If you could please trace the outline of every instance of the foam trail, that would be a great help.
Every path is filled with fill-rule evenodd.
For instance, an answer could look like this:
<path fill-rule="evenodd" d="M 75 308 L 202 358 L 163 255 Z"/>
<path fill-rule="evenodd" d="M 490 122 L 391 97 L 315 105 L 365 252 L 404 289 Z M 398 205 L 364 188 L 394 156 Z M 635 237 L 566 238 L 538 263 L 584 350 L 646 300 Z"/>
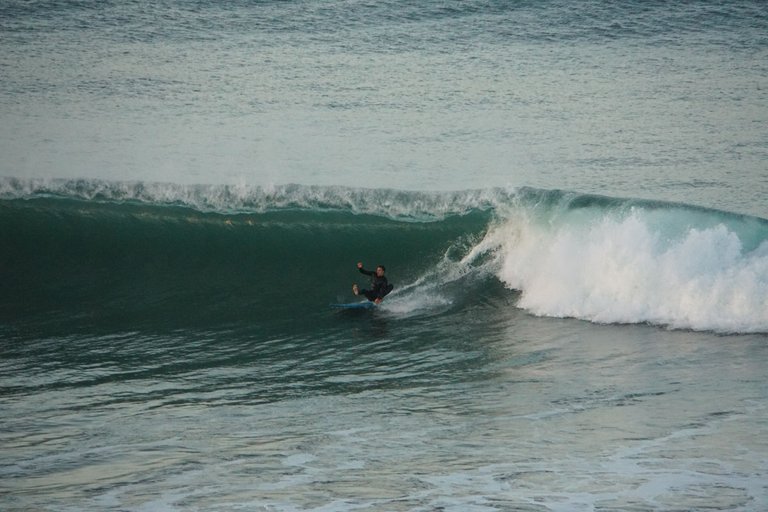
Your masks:
<path fill-rule="evenodd" d="M 636 209 L 627 215 L 604 215 L 589 222 L 572 222 L 568 219 L 554 225 L 546 225 L 529 220 L 508 221 L 490 232 L 488 237 L 498 244 L 503 259 L 497 276 L 509 287 L 520 289 L 523 293 L 518 305 L 537 315 L 580 318 L 600 323 L 653 323 L 671 327 L 722 332 L 768 332 L 768 240 L 747 251 L 739 235 L 723 223 L 704 227 L 687 227 L 673 236 L 646 211 Z"/>

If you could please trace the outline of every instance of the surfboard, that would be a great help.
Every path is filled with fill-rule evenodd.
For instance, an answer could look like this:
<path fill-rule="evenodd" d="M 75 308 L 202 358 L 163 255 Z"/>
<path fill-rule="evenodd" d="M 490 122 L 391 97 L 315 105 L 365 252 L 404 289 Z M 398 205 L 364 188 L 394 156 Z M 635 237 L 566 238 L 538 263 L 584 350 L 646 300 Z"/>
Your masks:
<path fill-rule="evenodd" d="M 343 303 L 330 304 L 330 308 L 345 309 L 372 309 L 376 307 L 376 305 L 374 302 L 366 301 L 365 302 Z"/>

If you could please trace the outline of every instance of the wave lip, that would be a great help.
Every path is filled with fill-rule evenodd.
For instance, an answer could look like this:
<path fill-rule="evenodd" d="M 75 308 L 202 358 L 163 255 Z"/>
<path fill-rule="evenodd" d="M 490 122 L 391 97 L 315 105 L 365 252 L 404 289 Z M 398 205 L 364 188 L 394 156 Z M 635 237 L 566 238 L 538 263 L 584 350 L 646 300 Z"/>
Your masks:
<path fill-rule="evenodd" d="M 478 210 L 487 211 L 508 200 L 516 192 L 497 189 L 484 189 L 449 192 L 422 192 L 391 189 L 371 189 L 336 186 L 274 185 L 266 187 L 251 185 L 187 185 L 168 183 L 134 182 L 119 182 L 99 180 L 76 180 L 0 178 L 0 199 L 27 199 L 45 197 L 55 197 L 98 202 L 139 203 L 160 206 L 182 206 L 206 213 L 258 213 L 294 209 L 321 211 L 346 211 L 351 213 L 376 215 L 397 220 L 433 221 Z"/>

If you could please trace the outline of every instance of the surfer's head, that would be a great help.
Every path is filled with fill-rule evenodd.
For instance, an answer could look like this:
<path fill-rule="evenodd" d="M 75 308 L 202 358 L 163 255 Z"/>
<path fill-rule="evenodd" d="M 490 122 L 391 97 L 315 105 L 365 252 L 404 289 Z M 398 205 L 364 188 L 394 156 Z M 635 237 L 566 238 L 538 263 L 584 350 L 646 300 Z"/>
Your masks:
<path fill-rule="evenodd" d="M 380 277 L 384 275 L 385 271 L 385 267 L 382 265 L 378 265 L 376 269 L 376 275 Z"/>

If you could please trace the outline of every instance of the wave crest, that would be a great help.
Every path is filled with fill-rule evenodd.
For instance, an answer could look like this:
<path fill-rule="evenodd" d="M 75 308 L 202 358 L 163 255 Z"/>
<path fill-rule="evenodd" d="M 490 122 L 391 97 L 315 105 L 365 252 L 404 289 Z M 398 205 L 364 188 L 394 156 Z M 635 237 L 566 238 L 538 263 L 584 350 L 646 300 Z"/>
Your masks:
<path fill-rule="evenodd" d="M 489 210 L 508 201 L 516 192 L 497 189 L 475 190 L 452 192 L 421 192 L 384 189 L 295 185 L 275 185 L 266 187 L 251 185 L 185 185 L 170 183 L 120 182 L 97 180 L 61 180 L 0 178 L 0 198 L 7 199 L 54 197 L 103 202 L 132 203 L 188 207 L 205 213 L 257 213 L 293 209 L 320 211 L 346 211 L 358 214 L 376 215 L 398 220 L 433 221 L 478 210 Z"/>

